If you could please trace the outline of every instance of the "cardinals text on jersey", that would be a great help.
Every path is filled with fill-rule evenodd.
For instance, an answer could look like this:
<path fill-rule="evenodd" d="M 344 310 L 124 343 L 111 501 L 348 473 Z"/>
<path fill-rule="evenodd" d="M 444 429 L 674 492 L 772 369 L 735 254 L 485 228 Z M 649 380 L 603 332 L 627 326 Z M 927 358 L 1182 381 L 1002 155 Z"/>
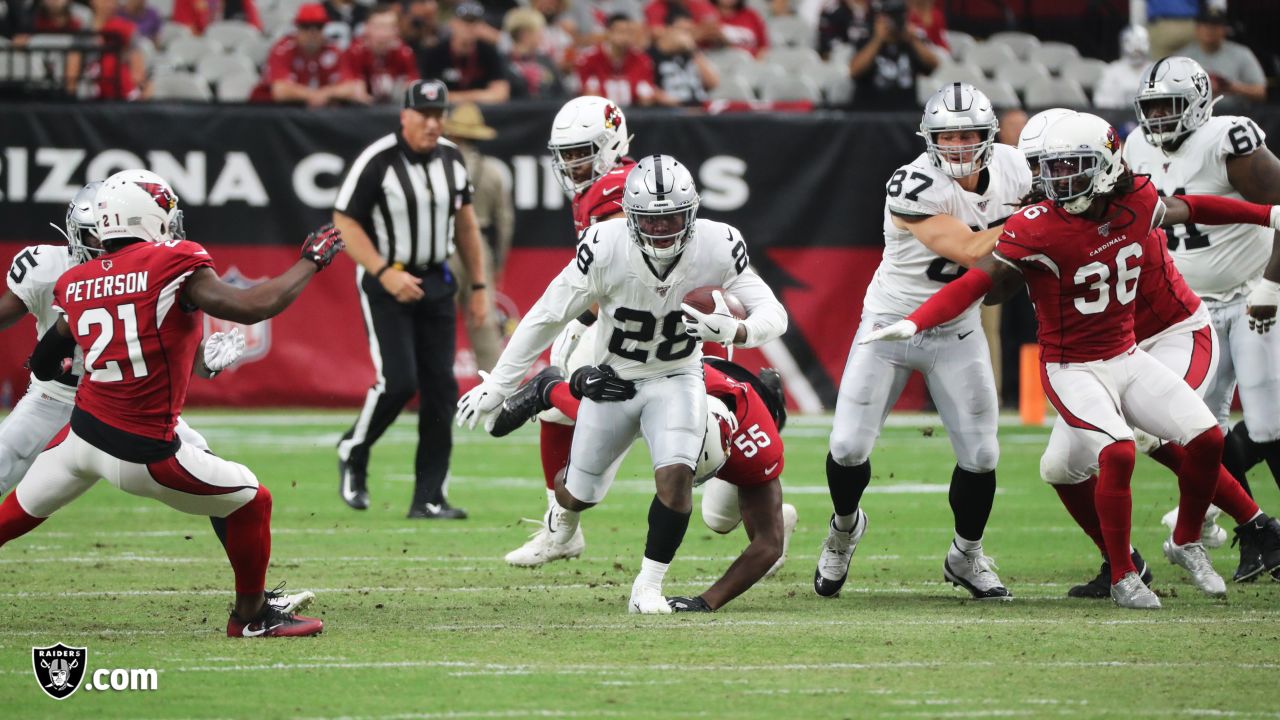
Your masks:
<path fill-rule="evenodd" d="M 15 256 L 6 279 L 9 288 L 24 304 L 35 319 L 37 340 L 43 336 L 56 322 L 60 314 L 53 306 L 55 283 L 61 275 L 75 264 L 68 248 L 64 245 L 38 245 L 25 248 Z M 53 399 L 69 404 L 74 402 L 78 378 L 83 372 L 83 353 L 77 348 L 75 355 L 75 364 L 70 373 L 52 381 L 41 381 L 31 375 L 31 386 Z"/>
<path fill-rule="evenodd" d="M 1242 117 L 1222 116 L 1212 118 L 1189 136 L 1177 149 L 1167 154 L 1148 143 L 1142 133 L 1131 133 L 1123 148 L 1122 156 L 1136 174 L 1149 174 L 1162 195 L 1201 194 L 1244 199 L 1231 185 L 1226 171 L 1226 160 L 1231 157 L 1247 155 L 1264 146 L 1265 135 L 1252 120 Z M 1234 225 L 1207 227 L 1186 223 L 1168 230 L 1169 248 L 1179 270 L 1196 293 L 1208 299 L 1225 300 L 1248 291 L 1246 285 L 1261 276 L 1271 252 L 1273 232 L 1266 228 L 1250 225 Z"/>
<path fill-rule="evenodd" d="M 885 248 L 882 261 L 869 286 L 864 304 L 865 310 L 878 315 L 905 317 L 947 283 L 958 277 L 964 271 L 957 264 L 933 253 L 908 231 L 893 224 L 892 215 L 923 217 L 949 215 L 963 221 L 975 232 L 1000 224 L 1015 210 L 1020 199 L 1029 192 L 1031 184 L 1030 170 L 1022 153 L 1007 145 L 995 144 L 990 164 L 983 170 L 977 192 L 967 192 L 957 182 L 934 166 L 926 153 L 894 172 L 886 186 L 884 221 Z M 963 322 L 967 314 L 952 322 Z"/>

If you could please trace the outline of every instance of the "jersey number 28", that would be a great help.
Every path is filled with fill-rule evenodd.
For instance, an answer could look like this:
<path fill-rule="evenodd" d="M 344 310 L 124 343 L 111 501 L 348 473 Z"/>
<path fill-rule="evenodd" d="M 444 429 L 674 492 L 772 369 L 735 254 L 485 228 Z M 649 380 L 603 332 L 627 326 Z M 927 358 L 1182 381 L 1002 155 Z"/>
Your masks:
<path fill-rule="evenodd" d="M 1088 315 L 1104 312 L 1110 304 L 1113 284 L 1116 301 L 1122 305 L 1131 303 L 1136 295 L 1141 266 L 1142 246 L 1136 242 L 1120 250 L 1115 259 L 1116 270 L 1114 283 L 1111 282 L 1111 267 L 1101 262 L 1093 262 L 1078 269 L 1074 277 L 1075 286 L 1086 286 L 1098 294 L 1090 299 L 1083 296 L 1075 298 L 1074 305 L 1081 314 Z M 1128 262 L 1131 259 L 1136 260 L 1131 268 Z"/>
<path fill-rule="evenodd" d="M 124 379 L 119 361 L 111 360 L 99 364 L 102 355 L 116 338 L 117 318 L 121 326 L 121 334 L 134 378 L 141 378 L 148 374 L 139 337 L 135 304 L 128 303 L 117 306 L 115 319 L 106 308 L 97 307 L 88 309 L 79 316 L 75 333 L 82 337 L 88 337 L 95 327 L 99 329 L 98 334 L 85 356 L 84 366 L 91 380 L 97 382 L 118 382 Z"/>
<path fill-rule="evenodd" d="M 613 316 L 619 324 L 610 338 L 608 350 L 617 356 L 637 362 L 648 362 L 649 352 L 634 345 L 627 347 L 623 344 L 630 341 L 636 344 L 650 343 L 654 338 L 658 319 L 651 313 L 620 306 Z M 695 348 L 696 340 L 686 332 L 681 316 L 682 312 L 677 310 L 666 315 L 662 324 L 662 335 L 664 339 L 657 347 L 654 354 L 657 360 L 664 361 L 678 360 L 690 356 Z"/>

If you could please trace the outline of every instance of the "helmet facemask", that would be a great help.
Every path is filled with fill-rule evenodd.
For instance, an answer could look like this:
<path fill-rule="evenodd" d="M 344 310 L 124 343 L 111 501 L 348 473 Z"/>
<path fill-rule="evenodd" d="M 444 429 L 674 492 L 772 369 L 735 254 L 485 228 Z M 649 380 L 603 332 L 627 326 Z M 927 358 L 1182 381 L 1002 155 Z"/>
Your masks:
<path fill-rule="evenodd" d="M 692 238 L 698 203 L 696 199 L 692 203 L 678 207 L 669 201 L 665 202 L 671 207 L 661 207 L 662 201 L 651 202 L 649 209 L 641 210 L 624 207 L 627 224 L 634 240 L 645 254 L 656 260 L 670 260 L 678 257 Z"/>
<path fill-rule="evenodd" d="M 73 260 L 78 264 L 91 260 L 104 252 L 98 237 L 96 224 L 82 224 L 69 212 L 66 221 L 66 235 Z"/>
<path fill-rule="evenodd" d="M 1073 214 L 1080 214 L 1088 209 L 1095 195 L 1100 192 L 1097 181 L 1102 163 L 1100 154 L 1090 151 L 1073 153 L 1056 153 L 1043 155 L 1040 160 L 1040 182 L 1046 197 Z"/>
<path fill-rule="evenodd" d="M 564 191 L 571 194 L 582 192 L 607 172 L 609 168 L 599 168 L 600 148 L 596 141 L 560 146 L 549 146 L 553 156 L 553 166 L 556 171 L 556 179 Z"/>
<path fill-rule="evenodd" d="M 953 130 L 932 131 L 924 133 L 929 157 L 936 167 L 949 177 L 960 178 L 975 174 L 987 166 L 993 153 L 993 148 L 996 132 L 990 128 L 957 128 Z M 985 134 L 985 138 L 976 143 L 957 145 L 938 143 L 939 138 L 943 133 L 973 131 L 981 136 Z"/>
<path fill-rule="evenodd" d="M 1149 143 L 1159 148 L 1174 144 L 1194 129 L 1187 121 L 1192 103 L 1183 95 L 1177 94 L 1160 95 L 1140 97 L 1134 100 L 1134 107 L 1144 136 Z"/>

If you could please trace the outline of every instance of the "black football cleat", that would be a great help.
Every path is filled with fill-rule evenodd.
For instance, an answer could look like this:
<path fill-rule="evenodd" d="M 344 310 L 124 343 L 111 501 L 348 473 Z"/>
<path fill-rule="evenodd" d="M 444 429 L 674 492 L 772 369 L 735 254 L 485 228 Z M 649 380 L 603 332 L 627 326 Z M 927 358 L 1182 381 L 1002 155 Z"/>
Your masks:
<path fill-rule="evenodd" d="M 424 503 L 411 506 L 406 518 L 413 519 L 431 519 L 454 520 L 466 519 L 468 516 L 465 510 L 450 506 L 446 500 L 438 504 L 434 503 Z"/>
<path fill-rule="evenodd" d="M 1094 599 L 1111 599 L 1111 567 L 1109 561 L 1104 559 L 1097 576 L 1086 583 L 1070 588 L 1067 593 L 1067 597 Z M 1136 549 L 1130 554 L 1135 567 L 1142 582 L 1149 587 L 1153 581 L 1153 576 L 1148 565 Z"/>
<path fill-rule="evenodd" d="M 668 603 L 674 613 L 710 613 L 714 611 L 701 596 L 693 597 L 688 597 L 679 596 L 666 598 Z"/>
<path fill-rule="evenodd" d="M 550 390 L 557 384 L 564 381 L 563 373 L 556 366 L 548 366 L 541 371 L 504 400 L 489 432 L 494 437 L 504 437 L 534 418 L 540 413 L 552 407 L 550 400 Z"/>
<path fill-rule="evenodd" d="M 349 507 L 359 510 L 366 510 L 369 506 L 369 498 L 367 488 L 367 482 L 366 467 L 357 467 L 355 463 L 339 458 L 338 463 L 338 468 L 340 479 L 340 494 L 343 500 Z"/>
<path fill-rule="evenodd" d="M 1273 573 L 1280 569 L 1280 522 L 1264 514 L 1252 521 L 1236 527 L 1232 545 L 1240 544 L 1240 563 L 1233 576 L 1233 582 L 1251 582 L 1264 572 Z"/>

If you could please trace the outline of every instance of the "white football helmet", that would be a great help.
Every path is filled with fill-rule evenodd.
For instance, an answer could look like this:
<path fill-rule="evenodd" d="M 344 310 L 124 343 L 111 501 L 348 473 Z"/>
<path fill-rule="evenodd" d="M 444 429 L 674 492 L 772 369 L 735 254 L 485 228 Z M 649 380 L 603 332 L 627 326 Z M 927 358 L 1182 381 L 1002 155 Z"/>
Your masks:
<path fill-rule="evenodd" d="M 566 193 L 571 195 L 584 190 L 615 167 L 620 159 L 629 152 L 629 139 L 625 117 L 616 103 L 602 97 L 582 96 L 569 101 L 560 110 L 554 119 L 548 146 L 552 154 L 557 180 Z"/>
<path fill-rule="evenodd" d="M 1197 62 L 1187 57 L 1174 56 L 1160 59 L 1143 71 L 1134 102 L 1138 122 L 1147 141 L 1156 147 L 1166 148 L 1174 145 L 1203 125 L 1212 117 L 1212 109 L 1215 104 L 1209 76 Z"/>
<path fill-rule="evenodd" d="M 1120 142 L 1116 130 L 1104 119 L 1088 113 L 1073 113 L 1052 123 L 1046 131 L 1040 161 L 1040 181 L 1046 196 L 1072 214 L 1080 214 L 1088 209 L 1096 196 L 1111 191 L 1124 172 L 1125 166 L 1120 155 Z"/>
<path fill-rule="evenodd" d="M 1050 125 L 1059 119 L 1076 113 L 1072 110 L 1063 108 L 1050 108 L 1035 114 L 1028 119 L 1019 136 L 1017 148 L 1024 154 L 1030 167 L 1033 179 L 1038 178 L 1039 174 L 1039 160 L 1043 147 L 1045 133 Z"/>
<path fill-rule="evenodd" d="M 163 242 L 182 237 L 180 212 L 178 208 L 178 198 L 168 183 L 156 173 L 147 170 L 137 169 L 118 172 L 107 179 L 96 194 L 95 211 L 98 235 L 103 242 L 116 238 L 131 237 L 153 242 Z"/>
<path fill-rule="evenodd" d="M 65 219 L 65 230 L 64 235 L 67 239 L 71 256 L 78 265 L 104 252 L 99 242 L 94 206 L 97 192 L 104 183 L 100 181 L 93 181 L 83 186 L 76 194 L 68 206 Z"/>
<path fill-rule="evenodd" d="M 628 173 L 621 203 L 623 212 L 633 240 L 647 256 L 660 260 L 670 260 L 679 256 L 694 236 L 695 220 L 700 201 L 692 175 L 686 167 L 669 155 L 652 155 L 644 158 Z"/>
<path fill-rule="evenodd" d="M 950 177 L 959 178 L 971 175 L 983 169 L 990 161 L 999 126 L 992 104 L 985 94 L 969 83 L 953 82 L 939 89 L 926 103 L 918 134 L 926 139 L 927 153 L 932 163 Z M 939 146 L 936 140 L 940 132 L 976 130 L 983 139 L 976 144 Z"/>
<path fill-rule="evenodd" d="M 738 428 L 737 418 L 724 402 L 713 396 L 708 395 L 706 401 L 708 413 L 703 447 L 699 454 L 698 461 L 694 471 L 694 485 L 701 485 L 714 476 L 723 466 L 728 458 L 731 447 L 731 440 Z"/>

